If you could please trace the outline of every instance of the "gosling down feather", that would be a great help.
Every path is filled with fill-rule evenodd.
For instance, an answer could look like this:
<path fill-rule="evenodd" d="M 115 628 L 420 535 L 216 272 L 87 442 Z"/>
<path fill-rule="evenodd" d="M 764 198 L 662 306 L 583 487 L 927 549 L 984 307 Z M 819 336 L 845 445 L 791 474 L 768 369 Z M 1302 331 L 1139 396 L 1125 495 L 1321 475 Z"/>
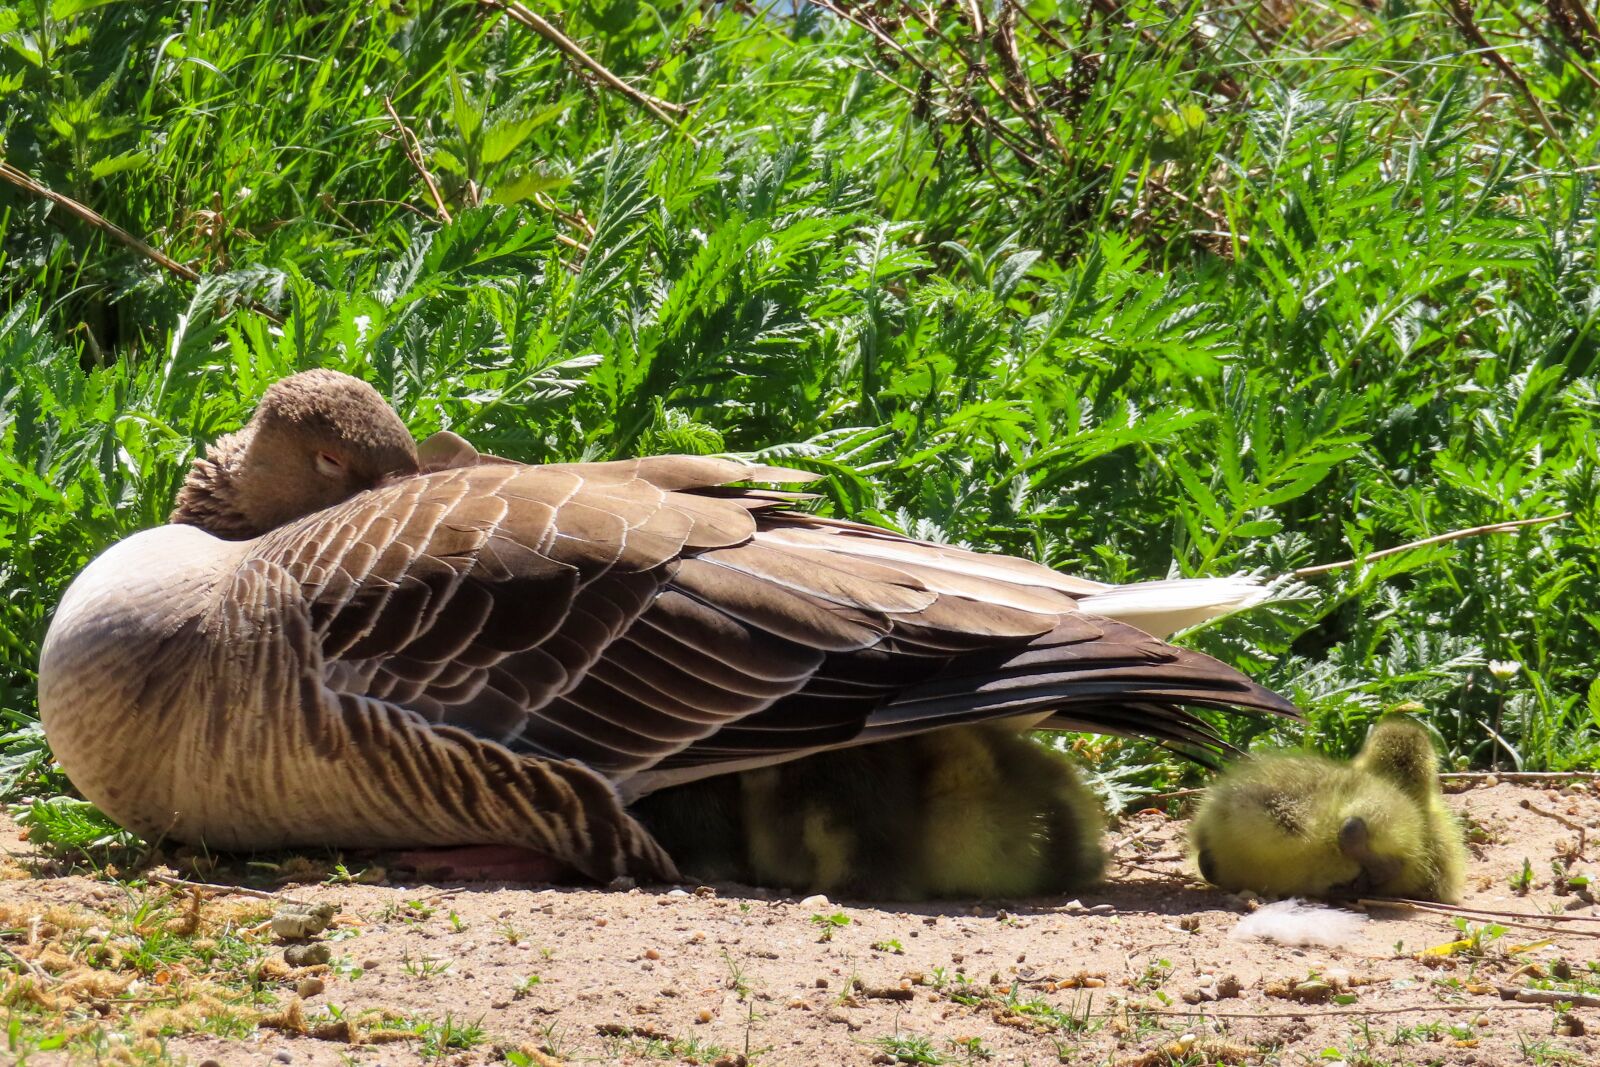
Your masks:
<path fill-rule="evenodd" d="M 1196 816 L 1191 836 L 1198 868 L 1209 882 L 1230 890 L 1251 890 L 1266 894 L 1334 899 L 1365 895 L 1422 898 L 1448 902 L 1459 900 L 1466 863 L 1466 850 L 1460 825 L 1444 804 L 1432 740 L 1420 725 L 1401 716 L 1381 720 L 1354 761 L 1346 763 L 1303 752 L 1267 754 L 1242 761 L 1213 782 Z"/>
<path fill-rule="evenodd" d="M 1258 587 L 1234 579 L 1110 588 L 1015 558 L 961 550 L 795 509 L 799 494 L 738 484 L 809 482 L 811 473 L 694 455 L 529 466 L 480 455 L 449 433 L 416 446 L 394 411 L 365 382 L 329 371 L 308 371 L 271 386 L 246 427 L 217 441 L 192 467 L 169 525 L 132 535 L 95 558 L 64 595 L 45 640 L 38 677 L 41 716 L 55 755 L 75 785 L 110 817 L 141 834 L 227 849 L 516 845 L 542 852 L 595 879 L 673 877 L 675 864 L 625 807 L 659 788 L 832 750 L 990 720 L 1142 735 L 1184 747 L 1218 745 L 1192 706 L 1296 714 L 1290 703 L 1218 662 L 1153 637 L 1261 598 Z"/>

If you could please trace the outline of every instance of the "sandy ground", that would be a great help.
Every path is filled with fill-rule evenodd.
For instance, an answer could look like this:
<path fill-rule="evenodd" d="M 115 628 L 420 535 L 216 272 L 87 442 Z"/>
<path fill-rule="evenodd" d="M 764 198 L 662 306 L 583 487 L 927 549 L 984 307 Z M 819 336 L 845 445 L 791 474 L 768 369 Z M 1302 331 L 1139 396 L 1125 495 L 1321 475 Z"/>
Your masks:
<path fill-rule="evenodd" d="M 1471 923 L 1478 945 L 1440 948 L 1463 938 L 1450 916 L 1375 910 L 1353 942 L 1338 948 L 1295 948 L 1229 938 L 1249 903 L 1205 887 L 1189 872 L 1183 852 L 1184 822 L 1153 811 L 1127 817 L 1110 833 L 1115 855 L 1108 884 L 1078 899 L 882 907 L 797 899 L 734 886 L 647 887 L 623 892 L 497 885 L 295 884 L 274 892 L 341 908 L 330 937 L 332 966 L 263 980 L 284 1004 L 297 999 L 309 1034 L 263 1027 L 241 1038 L 181 1033 L 164 1039 L 165 1055 L 178 1062 L 243 1065 L 559 1063 L 858 1064 L 901 1062 L 1023 1064 L 1489 1064 L 1600 1063 L 1600 1024 L 1600 1008 L 1578 1006 L 1562 1021 L 1555 1006 L 1504 1001 L 1497 989 L 1566 973 L 1600 994 L 1600 912 L 1583 891 L 1556 893 L 1552 866 L 1571 856 L 1571 876 L 1592 869 L 1577 853 L 1581 827 L 1600 828 L 1600 799 L 1588 784 L 1552 789 L 1502 783 L 1468 789 L 1450 799 L 1476 832 L 1467 903 L 1533 925 Z M 24 875 L 0 883 L 0 905 L 110 909 L 129 892 L 115 883 L 82 876 L 42 877 L 27 843 L 5 822 L 0 842 Z M 383 1015 L 477 1027 L 466 1049 L 424 1049 L 419 1041 L 359 1045 L 329 1038 L 329 1021 Z M 272 870 L 238 864 L 210 872 L 211 881 L 237 880 Z M 1526 859 L 1534 879 L 1525 896 L 1510 887 Z M 28 1063 L 67 1062 L 67 1053 L 44 1051 Z M 1550 915 L 1591 917 L 1593 922 L 1559 922 Z"/>

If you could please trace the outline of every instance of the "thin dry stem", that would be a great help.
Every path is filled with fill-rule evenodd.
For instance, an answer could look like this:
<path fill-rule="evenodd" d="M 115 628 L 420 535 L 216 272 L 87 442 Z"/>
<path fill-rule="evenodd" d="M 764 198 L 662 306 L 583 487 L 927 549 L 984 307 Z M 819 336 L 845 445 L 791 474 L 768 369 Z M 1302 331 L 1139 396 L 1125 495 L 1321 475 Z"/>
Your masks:
<path fill-rule="evenodd" d="M 284 894 L 258 890 L 250 887 L 200 882 L 151 872 L 144 875 L 147 881 L 176 888 L 186 889 L 216 895 L 240 895 L 260 899 L 306 905 L 310 902 Z"/>
<path fill-rule="evenodd" d="M 1430 1003 L 1403 1007 L 1335 1009 L 1321 1011 L 1293 1010 L 1278 1012 L 1216 1012 L 1198 1008 L 1190 1010 L 1130 1008 L 1129 1013 L 1160 1016 L 1226 1018 L 1294 1018 L 1313 1019 L 1326 1017 L 1388 1015 L 1418 1012 L 1480 1012 L 1496 1010 L 1534 1010 L 1549 1011 L 1548 1007 L 1539 1004 L 1492 1002 L 1477 1004 L 1452 1004 Z"/>
<path fill-rule="evenodd" d="M 1487 909 L 1469 908 L 1401 898 L 1360 898 L 1355 903 L 1365 906 L 1400 907 L 1442 915 L 1493 919 L 1497 924 L 1562 936 L 1573 936 L 1591 938 L 1600 938 L 1600 931 L 1565 928 L 1548 924 L 1576 918 L 1548 915 L 1532 915 L 1528 913 L 1512 913 Z M 1537 923 L 1525 921 L 1526 918 L 1538 918 L 1544 921 Z M 1521 916 L 1525 918 L 1514 918 L 1508 916 Z"/>
<path fill-rule="evenodd" d="M 0 159 L 0 178 L 34 195 L 57 205 L 75 217 L 110 237 L 183 280 L 198 283 L 203 278 L 198 272 L 109 220 L 91 208 L 72 198 L 49 188 L 8 163 Z M 276 324 L 282 325 L 284 320 L 267 306 L 247 297 L 242 303 Z"/>
<path fill-rule="evenodd" d="M 503 11 L 512 19 L 533 30 L 563 52 L 573 64 L 591 73 L 605 85 L 617 92 L 669 128 L 679 132 L 679 119 L 688 113 L 683 106 L 645 93 L 631 86 L 600 63 L 579 45 L 542 17 L 515 0 L 478 0 L 482 6 Z M 685 137 L 698 147 L 698 141 L 684 132 Z"/>
<path fill-rule="evenodd" d="M 0 942 L 0 953 L 16 963 L 43 985 L 51 985 L 56 983 L 57 979 L 41 968 L 37 963 L 22 956 Z"/>
<path fill-rule="evenodd" d="M 397 128 L 402 149 L 407 159 L 420 176 L 426 187 L 434 204 L 437 216 L 443 222 L 447 224 L 453 222 L 453 217 L 446 207 L 437 184 L 423 162 L 421 144 L 413 131 L 404 123 L 394 108 L 390 97 L 385 96 L 383 102 L 386 111 Z"/>
<path fill-rule="evenodd" d="M 1510 532 L 1525 527 L 1558 521 L 1571 517 L 1572 513 L 1568 511 L 1552 515 L 1485 525 L 1449 532 L 1371 553 L 1365 556 L 1342 561 L 1297 569 L 1291 573 L 1295 578 L 1304 578 L 1375 561 L 1415 549 L 1481 535 Z"/>
<path fill-rule="evenodd" d="M 1440 775 L 1441 779 L 1456 781 L 1496 779 L 1507 782 L 1564 782 L 1585 781 L 1589 782 L 1600 781 L 1600 772 L 1567 771 L 1569 772 L 1445 772 Z"/>
<path fill-rule="evenodd" d="M 1500 985 L 1495 988 L 1503 999 L 1526 1004 L 1547 1005 L 1562 1003 L 1575 1007 L 1600 1007 L 1600 996 L 1570 991 L 1529 989 Z"/>
<path fill-rule="evenodd" d="M 1568 162 L 1574 162 L 1573 157 L 1536 96 L 1521 74 L 1490 42 L 1477 23 L 1470 0 L 1447 0 L 1446 7 L 1452 20 L 1466 39 L 1475 46 L 1480 56 L 1506 78 L 1515 88 Z"/>
<path fill-rule="evenodd" d="M 1524 798 L 1519 803 L 1522 808 L 1530 812 L 1555 821 L 1567 828 L 1575 831 L 1578 836 L 1575 856 L 1582 858 L 1586 849 L 1587 827 L 1559 813 L 1542 808 L 1534 804 L 1531 800 Z"/>

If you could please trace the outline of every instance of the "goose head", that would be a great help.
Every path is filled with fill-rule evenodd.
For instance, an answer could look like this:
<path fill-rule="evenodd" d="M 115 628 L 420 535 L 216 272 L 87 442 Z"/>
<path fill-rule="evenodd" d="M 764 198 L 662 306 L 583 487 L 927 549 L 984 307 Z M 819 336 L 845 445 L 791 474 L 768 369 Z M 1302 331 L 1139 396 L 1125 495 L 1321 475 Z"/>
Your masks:
<path fill-rule="evenodd" d="M 218 439 L 192 466 L 168 521 L 197 526 L 222 539 L 239 540 L 255 537 L 292 520 L 339 503 L 393 477 L 416 473 L 419 468 L 415 442 L 392 408 L 372 386 L 347 374 L 320 369 L 302 372 L 273 384 L 267 391 L 248 423 L 241 430 Z"/>

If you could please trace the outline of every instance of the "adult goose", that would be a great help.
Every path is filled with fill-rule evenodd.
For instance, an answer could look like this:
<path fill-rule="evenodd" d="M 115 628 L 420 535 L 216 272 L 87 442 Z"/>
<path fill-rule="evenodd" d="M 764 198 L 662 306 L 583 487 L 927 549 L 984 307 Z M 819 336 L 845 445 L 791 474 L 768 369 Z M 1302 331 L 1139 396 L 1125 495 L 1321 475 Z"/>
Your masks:
<path fill-rule="evenodd" d="M 598 879 L 672 877 L 675 865 L 625 807 L 662 786 L 958 724 L 995 719 L 1137 734 L 1192 747 L 1217 743 L 1189 706 L 1295 713 L 1290 703 L 1216 661 L 1153 637 L 1260 596 L 1247 582 L 1209 581 L 1106 587 L 1015 558 L 970 552 L 796 509 L 797 494 L 739 484 L 807 482 L 806 473 L 693 455 L 529 466 L 482 456 L 448 433 L 417 447 L 396 414 L 368 384 L 320 369 L 272 385 L 247 425 L 195 460 L 168 525 L 129 536 L 93 561 L 63 596 L 44 644 L 39 673 L 40 713 L 55 754 L 75 785 L 114 820 L 143 834 L 232 850 L 306 846 L 518 845 Z"/>

